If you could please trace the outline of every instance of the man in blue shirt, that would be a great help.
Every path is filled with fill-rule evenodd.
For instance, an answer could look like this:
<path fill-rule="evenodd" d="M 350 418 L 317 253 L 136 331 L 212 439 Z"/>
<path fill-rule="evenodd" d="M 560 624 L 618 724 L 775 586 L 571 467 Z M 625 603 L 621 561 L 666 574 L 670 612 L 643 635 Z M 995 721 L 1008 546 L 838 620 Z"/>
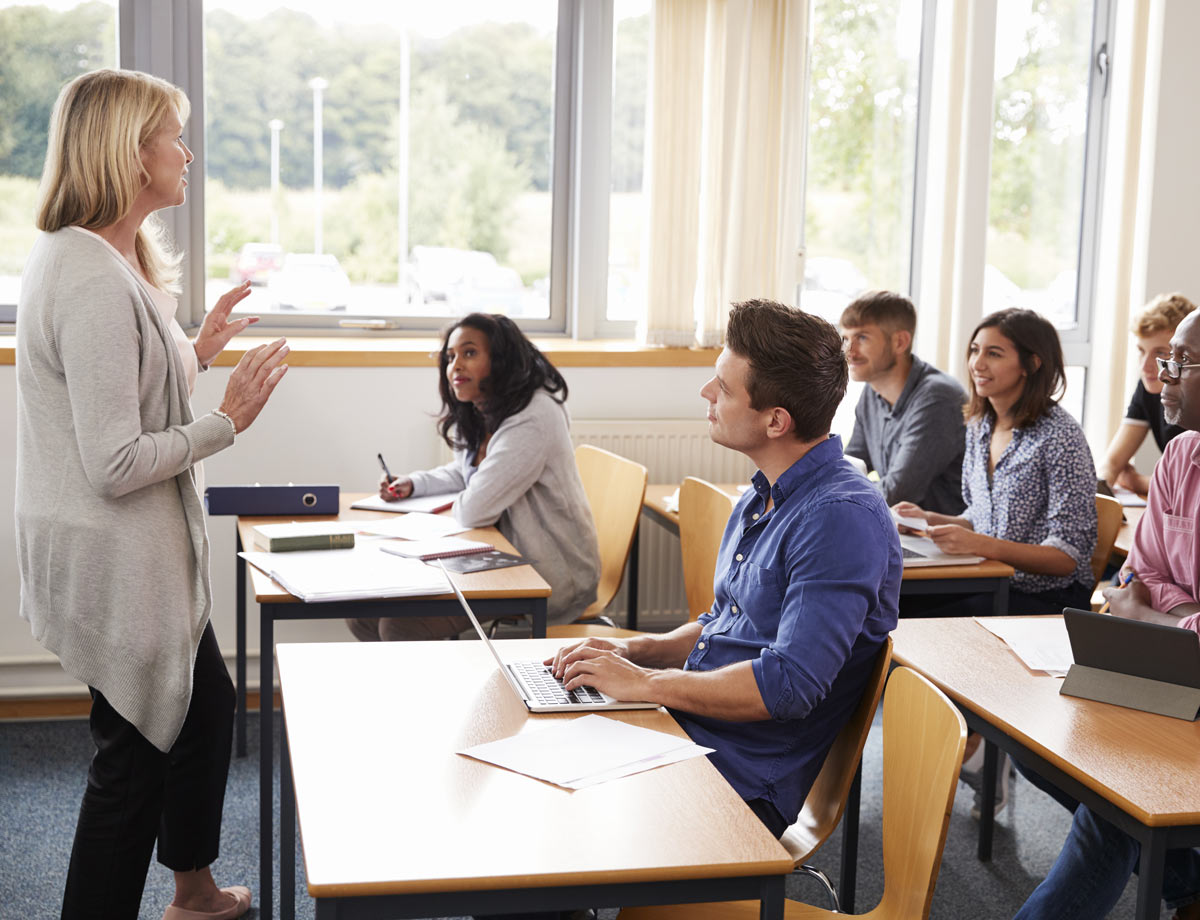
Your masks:
<path fill-rule="evenodd" d="M 572 687 L 587 683 L 621 699 L 653 701 L 667 706 L 694 741 L 714 748 L 713 763 L 777 837 L 794 821 L 833 741 L 859 701 L 878 650 L 896 623 L 902 560 L 897 532 L 881 493 L 843 458 L 840 438 L 829 434 L 831 420 L 847 386 L 847 366 L 838 330 L 820 318 L 767 300 L 734 304 L 714 377 L 702 388 L 712 440 L 749 456 L 758 468 L 752 487 L 739 500 L 726 528 L 717 562 L 713 609 L 670 633 L 623 639 L 590 639 L 564 648 L 546 662 Z"/>

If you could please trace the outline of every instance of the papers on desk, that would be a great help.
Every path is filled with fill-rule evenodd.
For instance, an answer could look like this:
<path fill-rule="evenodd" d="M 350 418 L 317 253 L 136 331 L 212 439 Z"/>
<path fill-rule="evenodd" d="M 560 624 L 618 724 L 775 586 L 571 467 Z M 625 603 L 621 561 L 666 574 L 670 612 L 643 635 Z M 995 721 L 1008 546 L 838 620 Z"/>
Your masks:
<path fill-rule="evenodd" d="M 678 513 L 679 509 L 679 488 L 676 488 L 672 493 L 663 499 L 663 504 L 665 512 L 671 512 Z"/>
<path fill-rule="evenodd" d="M 445 493 L 441 494 L 405 498 L 394 501 L 386 501 L 377 495 L 371 496 L 354 502 L 350 508 L 397 513 L 419 512 L 435 513 L 449 508 L 460 493 Z"/>
<path fill-rule="evenodd" d="M 373 535 L 411 540 L 425 540 L 436 539 L 464 532 L 466 529 L 452 517 L 420 512 L 410 512 L 400 517 L 383 520 L 361 521 L 354 522 L 356 529 L 360 532 Z"/>
<path fill-rule="evenodd" d="M 1044 671 L 1054 677 L 1064 677 L 1074 661 L 1064 622 L 1061 617 L 974 617 L 977 623 L 1000 638 L 1032 670 Z"/>
<path fill-rule="evenodd" d="M 407 559 L 384 553 L 376 544 L 368 544 L 349 550 L 331 551 L 300 551 L 287 553 L 241 552 L 239 556 L 268 575 L 291 594 L 308 603 L 445 594 L 452 590 L 443 572 L 414 559 Z"/>
<path fill-rule="evenodd" d="M 547 726 L 503 739 L 474 746 L 458 753 L 570 789 L 577 789 L 713 752 L 710 748 L 699 746 L 687 738 L 642 728 L 599 715 L 591 714 L 568 721 L 554 721 Z"/>
<path fill-rule="evenodd" d="M 1146 499 L 1134 492 L 1121 486 L 1112 487 L 1113 495 L 1120 503 L 1124 507 L 1146 507 L 1147 503 Z"/>
<path fill-rule="evenodd" d="M 891 509 L 891 516 L 894 522 L 898 525 L 923 534 L 929 525 L 926 520 L 920 518 L 906 517 L 899 514 L 893 509 Z"/>

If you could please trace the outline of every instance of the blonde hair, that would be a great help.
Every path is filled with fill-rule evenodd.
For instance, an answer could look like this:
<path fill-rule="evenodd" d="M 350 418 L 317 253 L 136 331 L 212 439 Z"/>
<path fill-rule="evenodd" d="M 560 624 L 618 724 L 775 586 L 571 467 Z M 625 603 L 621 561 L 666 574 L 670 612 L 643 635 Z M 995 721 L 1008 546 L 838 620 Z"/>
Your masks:
<path fill-rule="evenodd" d="M 52 111 L 46 159 L 39 188 L 36 224 L 39 230 L 52 232 L 71 225 L 94 231 L 111 225 L 127 216 L 148 178 L 141 161 L 140 149 L 154 136 L 169 113 L 175 112 L 185 123 L 191 108 L 184 91 L 164 80 L 141 72 L 104 69 L 81 75 L 63 87 Z M 153 285 L 176 294 L 179 290 L 181 254 L 176 252 L 158 219 L 153 214 L 137 229 L 135 250 L 144 273 Z"/>
<path fill-rule="evenodd" d="M 1159 294 L 1143 308 L 1134 318 L 1132 329 L 1134 336 L 1145 338 L 1163 331 L 1173 332 L 1184 317 L 1196 309 L 1196 305 L 1181 293 Z"/>

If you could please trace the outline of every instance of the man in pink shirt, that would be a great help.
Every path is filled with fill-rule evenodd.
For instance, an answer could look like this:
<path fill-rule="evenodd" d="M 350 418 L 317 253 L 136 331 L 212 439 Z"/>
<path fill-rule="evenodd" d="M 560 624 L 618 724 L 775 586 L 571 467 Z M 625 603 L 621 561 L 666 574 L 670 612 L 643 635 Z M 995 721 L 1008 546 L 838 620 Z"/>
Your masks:
<path fill-rule="evenodd" d="M 1126 588 L 1110 587 L 1103 590 L 1114 615 L 1200 631 L 1200 446 L 1200 315 L 1199 311 L 1184 318 L 1172 336 L 1170 359 L 1158 358 L 1165 421 L 1187 429 L 1168 444 L 1152 475 L 1146 512 L 1139 523 L 1123 574 L 1134 576 Z M 1140 858 L 1140 843 L 1081 804 L 1075 809 L 1071 831 L 1048 877 L 1035 889 L 1014 920 L 1087 920 L 1107 916 L 1121 895 Z M 1175 911 L 1174 920 L 1200 920 L 1200 850 L 1181 848 L 1166 851 L 1162 896 Z"/>
<path fill-rule="evenodd" d="M 1123 574 L 1134 574 L 1127 589 L 1112 587 L 1103 590 L 1114 615 L 1200 630 L 1200 541 L 1196 540 L 1200 524 L 1200 376 L 1193 370 L 1200 365 L 1200 322 L 1193 316 L 1184 318 L 1171 341 L 1171 358 L 1159 359 L 1164 417 L 1168 422 L 1186 430 L 1169 444 L 1152 475 L 1146 512 L 1139 523 Z"/>

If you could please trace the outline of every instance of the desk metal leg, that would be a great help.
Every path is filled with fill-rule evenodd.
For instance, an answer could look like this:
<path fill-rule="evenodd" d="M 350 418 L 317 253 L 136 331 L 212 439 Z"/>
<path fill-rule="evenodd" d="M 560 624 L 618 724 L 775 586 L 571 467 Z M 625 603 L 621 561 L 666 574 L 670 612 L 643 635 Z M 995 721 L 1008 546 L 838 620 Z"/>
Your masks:
<path fill-rule="evenodd" d="M 545 638 L 547 626 L 547 611 L 548 607 L 547 598 L 534 598 L 532 610 L 532 638 Z"/>
<path fill-rule="evenodd" d="M 640 517 L 634 532 L 627 569 L 628 577 L 626 629 L 637 630 L 638 614 L 639 571 L 640 541 Z"/>
<path fill-rule="evenodd" d="M 1009 583 L 1008 579 L 1003 579 L 999 587 L 993 594 L 993 615 L 1000 616 L 1004 616 L 1008 614 L 1008 605 Z"/>
<path fill-rule="evenodd" d="M 980 812 L 980 828 L 977 855 L 980 861 L 986 862 L 991 860 L 994 826 L 995 796 L 999 750 L 991 741 L 981 741 L 985 745 Z"/>
<path fill-rule="evenodd" d="M 281 782 L 280 863 L 280 920 L 295 920 L 296 812 L 287 735 L 286 713 L 282 713 L 281 722 L 280 762 Z"/>
<path fill-rule="evenodd" d="M 760 920 L 783 920 L 784 914 L 784 875 L 763 880 L 760 900 Z"/>
<path fill-rule="evenodd" d="M 841 913 L 853 914 L 856 884 L 862 768 L 860 759 L 848 796 L 842 819 L 843 833 L 838 895 Z"/>
<path fill-rule="evenodd" d="M 1166 845 L 1166 832 L 1151 829 L 1149 842 L 1142 842 L 1141 848 L 1135 914 L 1137 920 L 1157 920 L 1160 914 Z"/>
<path fill-rule="evenodd" d="M 235 725 L 236 741 L 236 756 L 240 758 L 246 756 L 247 712 L 246 647 L 246 562 L 235 555 L 236 585 L 236 668 L 237 712 Z M 236 549 L 239 554 L 243 549 L 240 534 L 235 522 Z"/>
<path fill-rule="evenodd" d="M 271 920 L 273 904 L 273 758 L 273 617 L 265 605 L 260 605 L 260 734 L 260 916 L 265 920 Z"/>

